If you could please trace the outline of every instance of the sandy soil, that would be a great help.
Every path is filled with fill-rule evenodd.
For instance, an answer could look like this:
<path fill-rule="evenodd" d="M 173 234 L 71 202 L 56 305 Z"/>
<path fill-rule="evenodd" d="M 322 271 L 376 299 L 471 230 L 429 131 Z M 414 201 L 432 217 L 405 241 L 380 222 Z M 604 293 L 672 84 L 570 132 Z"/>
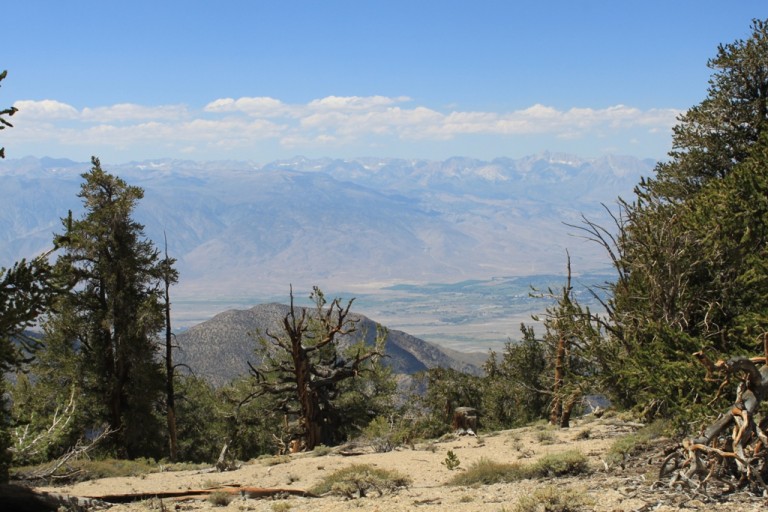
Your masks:
<path fill-rule="evenodd" d="M 651 453 L 632 459 L 623 467 L 606 468 L 602 458 L 617 438 L 633 431 L 634 427 L 614 420 L 604 419 L 595 421 L 577 420 L 571 429 L 550 431 L 554 439 L 542 441 L 542 427 L 529 427 L 472 437 L 465 436 L 442 442 L 426 443 L 385 453 L 365 453 L 357 456 L 297 454 L 278 464 L 275 459 L 262 459 L 243 464 L 239 469 L 227 472 L 189 471 L 156 473 L 140 477 L 100 479 L 63 487 L 40 488 L 40 490 L 84 497 L 131 493 L 140 493 L 207 488 L 218 485 L 230 485 L 271 488 L 309 489 L 325 476 L 348 465 L 365 463 L 405 473 L 412 478 L 412 485 L 391 495 L 373 496 L 349 500 L 335 496 L 317 498 L 291 497 L 252 499 L 239 496 L 225 506 L 215 506 L 207 498 L 183 499 L 149 499 L 129 504 L 114 505 L 109 510 L 114 512 L 171 510 L 190 511 L 352 511 L 408 511 L 412 510 L 480 512 L 513 511 L 521 496 L 530 495 L 536 488 L 554 485 L 560 488 L 572 488 L 590 496 L 594 503 L 592 511 L 629 511 L 708 510 L 748 512 L 767 509 L 768 501 L 743 494 L 732 496 L 723 504 L 662 488 L 654 491 L 651 485 L 660 466 Z M 446 482 L 459 471 L 482 457 L 501 462 L 531 462 L 544 455 L 574 449 L 587 456 L 594 471 L 588 476 L 523 481 L 509 484 L 465 487 L 447 486 Z M 452 450 L 461 462 L 460 469 L 451 471 L 443 465 L 448 450 Z M 581 433 L 589 430 L 589 437 Z"/>

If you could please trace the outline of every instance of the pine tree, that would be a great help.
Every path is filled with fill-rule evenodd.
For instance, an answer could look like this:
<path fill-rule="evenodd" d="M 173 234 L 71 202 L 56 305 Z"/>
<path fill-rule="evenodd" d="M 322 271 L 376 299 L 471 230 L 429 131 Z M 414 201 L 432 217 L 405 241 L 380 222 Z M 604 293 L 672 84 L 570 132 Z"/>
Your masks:
<path fill-rule="evenodd" d="M 547 308 L 541 320 L 545 331 L 542 341 L 546 350 L 551 385 L 547 388 L 551 398 L 549 406 L 549 422 L 564 429 L 570 426 L 570 419 L 573 409 L 584 396 L 597 388 L 602 368 L 598 355 L 603 341 L 603 334 L 597 321 L 588 308 L 583 307 L 576 298 L 573 291 L 570 257 L 568 254 L 566 282 L 558 293 L 548 289 L 547 297 L 557 300 L 555 304 Z M 536 315 L 533 320 L 540 320 Z"/>
<path fill-rule="evenodd" d="M 9 430 L 10 414 L 5 398 L 6 394 L 5 373 L 17 370 L 20 365 L 27 360 L 38 346 L 38 342 L 25 334 L 25 330 L 33 325 L 41 314 L 46 312 L 54 298 L 61 290 L 54 278 L 46 253 L 29 261 L 23 260 L 14 264 L 8 269 L 0 267 L 0 484 L 8 481 L 8 469 L 11 459 L 9 450 L 11 443 Z M 14 106 L 0 111 L 0 131 L 13 125 L 5 118 L 12 116 L 17 110 Z M 6 78 L 8 72 L 4 71 L 0 73 L 0 83 Z M 5 157 L 4 148 L 0 147 L 0 159 Z"/>
<path fill-rule="evenodd" d="M 545 417 L 550 396 L 547 391 L 547 348 L 543 342 L 536 337 L 533 327 L 522 324 L 521 328 L 522 338 L 519 342 L 507 342 L 500 358 L 492 351 L 483 367 L 486 374 L 483 380 L 482 406 L 483 424 L 490 429 L 504 429 L 520 426 Z"/>
<path fill-rule="evenodd" d="M 165 354 L 164 358 L 165 366 L 165 397 L 166 421 L 168 432 L 169 452 L 170 461 L 178 461 L 178 445 L 175 382 L 176 366 L 173 361 L 173 351 L 175 347 L 173 341 L 175 337 L 172 331 L 171 320 L 170 286 L 178 282 L 178 273 L 173 267 L 176 260 L 168 256 L 166 239 L 165 244 L 165 258 L 161 261 L 163 288 L 163 304 L 165 323 Z"/>
<path fill-rule="evenodd" d="M 78 220 L 64 220 L 65 232 L 54 239 L 63 252 L 56 263 L 57 271 L 73 285 L 72 292 L 62 297 L 46 327 L 49 349 L 41 357 L 40 366 L 47 365 L 50 378 L 63 378 L 56 370 L 57 365 L 72 370 L 66 379 L 81 389 L 81 400 L 88 403 L 85 428 L 101 428 L 102 423 L 115 432 L 115 448 L 121 456 L 157 455 L 162 444 L 161 430 L 155 408 L 165 386 L 157 354 L 157 335 L 165 325 L 161 284 L 169 272 L 151 241 L 145 238 L 142 225 L 133 220 L 132 213 L 137 203 L 143 196 L 143 191 L 102 170 L 99 160 L 93 157 L 91 170 L 84 174 L 80 194 L 86 213 Z"/>
<path fill-rule="evenodd" d="M 702 396 L 712 391 L 691 354 L 703 349 L 716 358 L 754 351 L 756 338 L 767 329 L 765 295 L 766 237 L 764 203 L 765 185 L 764 180 L 766 132 L 768 118 L 768 23 L 754 20 L 749 39 L 719 46 L 717 56 L 708 63 L 714 71 L 706 99 L 683 115 L 674 130 L 670 160 L 657 166 L 655 176 L 639 183 L 633 202 L 620 202 L 621 210 L 615 220 L 620 234 L 613 239 L 592 223 L 586 231 L 608 248 L 619 276 L 611 286 L 612 297 L 606 304 L 610 320 L 607 325 L 614 343 L 607 354 L 611 361 L 611 382 L 617 399 L 626 406 L 640 406 L 647 415 L 679 415 L 700 403 Z"/>
<path fill-rule="evenodd" d="M 752 21 L 750 38 L 719 45 L 716 56 L 706 64 L 714 71 L 709 83 L 708 95 L 701 103 L 689 109 L 679 120 L 673 131 L 673 148 L 670 162 L 661 164 L 657 168 L 657 176 L 640 187 L 666 201 L 677 202 L 684 201 L 697 192 L 710 180 L 723 178 L 739 163 L 746 159 L 752 146 L 756 143 L 768 126 L 768 37 L 768 20 L 757 20 Z"/>

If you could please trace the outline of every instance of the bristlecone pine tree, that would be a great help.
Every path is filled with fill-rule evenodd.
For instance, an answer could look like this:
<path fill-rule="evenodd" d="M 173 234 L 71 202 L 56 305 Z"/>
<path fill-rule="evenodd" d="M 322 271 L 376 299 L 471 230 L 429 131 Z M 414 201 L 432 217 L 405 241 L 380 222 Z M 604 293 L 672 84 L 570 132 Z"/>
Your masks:
<path fill-rule="evenodd" d="M 486 373 L 483 382 L 482 402 L 483 424 L 486 428 L 500 430 L 524 425 L 546 417 L 548 412 L 547 408 L 552 396 L 546 391 L 552 381 L 551 372 L 547 373 L 548 351 L 543 341 L 537 338 L 533 327 L 522 324 L 521 329 L 522 337 L 519 342 L 507 342 L 500 358 L 493 350 L 483 366 Z"/>
<path fill-rule="evenodd" d="M 342 389 L 341 383 L 369 372 L 380 357 L 384 355 L 384 335 L 378 335 L 374 346 L 366 346 L 361 343 L 345 355 L 339 347 L 340 338 L 356 330 L 355 323 L 349 316 L 352 299 L 343 307 L 338 297 L 328 304 L 321 289 L 314 287 L 311 298 L 316 306 L 310 309 L 295 307 L 292 290 L 290 296 L 290 310 L 283 319 L 281 332 L 266 332 L 261 341 L 266 354 L 259 368 L 251 366 L 252 373 L 257 377 L 257 385 L 261 392 L 273 395 L 278 399 L 278 409 L 288 418 L 298 418 L 293 433 L 303 449 L 310 450 L 321 444 L 332 445 L 338 442 L 343 431 L 344 411 L 339 408 L 337 403 Z"/>
<path fill-rule="evenodd" d="M 569 428 L 572 411 L 584 396 L 598 387 L 597 380 L 600 373 L 600 365 L 596 356 L 601 345 L 603 334 L 595 316 L 577 301 L 573 291 L 570 255 L 568 255 L 566 281 L 559 294 L 550 289 L 546 295 L 558 301 L 548 308 L 541 319 L 545 332 L 542 340 L 548 359 L 548 372 L 551 377 L 551 385 L 547 391 L 551 398 L 549 406 L 549 422 L 563 428 Z M 534 320 L 540 319 L 534 315 Z"/>
<path fill-rule="evenodd" d="M 639 183 L 633 202 L 621 202 L 622 209 L 615 219 L 620 235 L 612 239 L 605 231 L 590 223 L 587 230 L 608 248 L 619 276 L 612 286 L 612 299 L 606 304 L 613 348 L 604 354 L 610 358 L 610 378 L 617 399 L 626 406 L 640 406 L 648 416 L 688 414 L 701 403 L 701 398 L 713 391 L 691 354 L 703 349 L 713 360 L 760 351 L 760 340 L 768 328 L 768 186 L 765 169 L 768 164 L 766 132 L 768 125 L 768 23 L 755 19 L 749 38 L 720 46 L 708 65 L 714 70 L 706 99 L 683 115 L 673 134 L 673 150 L 668 161 L 657 166 L 655 176 Z"/>

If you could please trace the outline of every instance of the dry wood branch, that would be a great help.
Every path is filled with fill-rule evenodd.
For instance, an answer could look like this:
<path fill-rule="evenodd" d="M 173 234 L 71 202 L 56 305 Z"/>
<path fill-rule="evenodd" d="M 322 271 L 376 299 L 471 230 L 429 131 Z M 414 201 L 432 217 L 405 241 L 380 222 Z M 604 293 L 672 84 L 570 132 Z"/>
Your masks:
<path fill-rule="evenodd" d="M 763 448 L 768 440 L 767 430 L 768 421 L 755 422 L 755 415 L 762 401 L 768 398 L 768 366 L 764 357 L 751 358 L 737 357 L 715 363 L 700 352 L 694 355 L 707 370 L 707 379 L 717 372 L 724 376 L 718 395 L 732 376 L 739 378 L 735 399 L 732 406 L 705 430 L 700 437 L 685 440 L 675 453 L 669 454 L 661 465 L 660 478 L 672 473 L 670 486 L 684 485 L 705 493 L 709 482 L 716 481 L 726 486 L 725 493 L 740 488 L 748 488 L 758 493 L 766 492 L 765 480 L 768 475 L 768 452 Z M 675 468 L 669 468 L 673 460 Z"/>
<path fill-rule="evenodd" d="M 38 432 L 30 432 L 30 424 L 14 429 L 13 434 L 13 445 L 11 450 L 17 460 L 26 460 L 34 457 L 42 453 L 58 438 L 65 432 L 73 417 L 76 409 L 75 394 L 75 388 L 73 387 L 70 394 L 69 400 L 63 409 L 58 407 L 55 410 L 49 426 L 43 430 Z"/>
<path fill-rule="evenodd" d="M 233 439 L 226 438 L 216 462 L 214 465 L 215 470 L 219 472 L 232 471 L 240 468 L 240 464 L 231 455 L 229 449 Z"/>
<path fill-rule="evenodd" d="M 60 470 L 71 462 L 85 456 L 104 440 L 116 431 L 105 426 L 96 438 L 85 444 L 80 440 L 62 456 L 39 469 L 26 473 L 17 475 L 17 479 L 28 481 L 54 479 L 69 478 L 78 473 L 80 470 L 68 471 L 62 474 Z"/>

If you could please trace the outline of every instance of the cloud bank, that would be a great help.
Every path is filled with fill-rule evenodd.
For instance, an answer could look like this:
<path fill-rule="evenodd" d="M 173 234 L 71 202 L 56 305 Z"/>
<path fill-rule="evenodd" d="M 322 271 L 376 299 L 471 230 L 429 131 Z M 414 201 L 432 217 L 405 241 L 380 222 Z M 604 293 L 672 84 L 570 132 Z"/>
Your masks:
<path fill-rule="evenodd" d="M 496 156 L 503 156 L 506 148 L 522 141 L 550 144 L 549 149 L 558 150 L 563 141 L 571 141 L 591 150 L 624 152 L 644 137 L 669 138 L 670 131 L 681 111 L 673 109 L 642 109 L 621 105 L 599 108 L 573 108 L 562 110 L 540 104 L 508 112 L 446 110 L 417 104 L 409 97 L 363 96 L 328 96 L 300 104 L 287 103 L 272 97 L 218 98 L 197 109 L 184 105 L 147 106 L 130 103 L 79 108 L 51 99 L 18 101 L 13 105 L 20 110 L 13 118 L 14 128 L 3 133 L 3 145 L 11 149 L 16 145 L 38 156 L 46 153 L 46 148 L 108 154 L 134 154 L 136 158 L 184 155 L 210 159 L 256 157 L 270 150 L 278 157 L 282 154 L 354 153 L 358 155 L 397 156 L 398 147 L 441 147 L 472 157 L 472 147 L 500 147 Z"/>

